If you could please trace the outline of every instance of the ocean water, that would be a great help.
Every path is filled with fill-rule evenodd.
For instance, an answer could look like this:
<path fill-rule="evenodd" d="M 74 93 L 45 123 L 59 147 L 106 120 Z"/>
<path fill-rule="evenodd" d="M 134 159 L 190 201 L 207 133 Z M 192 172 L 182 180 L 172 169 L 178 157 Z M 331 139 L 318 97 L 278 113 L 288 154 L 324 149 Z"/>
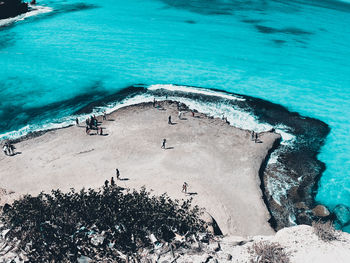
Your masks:
<path fill-rule="evenodd" d="M 7 20 L 0 29 L 0 117 L 0 137 L 17 136 L 36 129 L 61 126 L 71 122 L 76 111 L 89 103 L 103 98 L 134 84 L 175 84 L 216 89 L 262 98 L 282 105 L 303 115 L 319 119 L 330 125 L 331 131 L 318 157 L 326 164 L 326 170 L 321 178 L 316 201 L 332 209 L 339 204 L 350 206 L 350 121 L 350 1 L 316 0 L 254 0 L 248 1 L 218 0 L 107 0 L 103 1 L 81 0 L 39 0 L 38 5 L 43 6 L 41 11 L 30 17 Z"/>

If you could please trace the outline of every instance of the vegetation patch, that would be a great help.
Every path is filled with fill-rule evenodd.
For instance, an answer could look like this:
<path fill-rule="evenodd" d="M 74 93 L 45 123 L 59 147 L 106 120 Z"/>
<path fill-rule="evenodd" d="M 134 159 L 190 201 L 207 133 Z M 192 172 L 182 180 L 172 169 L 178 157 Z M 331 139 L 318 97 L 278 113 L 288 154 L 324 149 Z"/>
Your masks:
<path fill-rule="evenodd" d="M 323 222 L 319 221 L 317 222 L 313 222 L 312 225 L 314 233 L 322 240 L 326 242 L 328 242 L 339 239 L 339 232 L 334 229 L 333 224 L 331 221 Z"/>
<path fill-rule="evenodd" d="M 250 253 L 252 257 L 250 262 L 255 263 L 289 263 L 290 261 L 289 259 L 289 255 L 279 243 L 273 242 L 261 241 L 263 242 L 254 243 L 250 249 L 249 248 L 249 253 Z"/>
<path fill-rule="evenodd" d="M 140 257 L 140 252 L 146 248 L 151 249 L 166 242 L 171 242 L 176 235 L 194 234 L 206 231 L 204 221 L 199 218 L 203 210 L 191 205 L 191 200 L 173 200 L 165 194 L 158 196 L 152 196 L 144 187 L 139 191 L 124 190 L 118 187 L 106 186 L 96 190 L 92 189 L 75 192 L 73 188 L 68 194 L 55 189 L 51 194 L 42 193 L 37 196 L 26 195 L 21 199 L 14 202 L 12 206 L 6 206 L 1 217 L 2 225 L 1 230 L 5 233 L 6 243 L 15 244 L 18 251 L 23 251 L 30 262 L 76 262 L 78 258 L 87 257 L 100 262 L 106 260 L 123 261 L 130 256 L 135 258 Z"/>

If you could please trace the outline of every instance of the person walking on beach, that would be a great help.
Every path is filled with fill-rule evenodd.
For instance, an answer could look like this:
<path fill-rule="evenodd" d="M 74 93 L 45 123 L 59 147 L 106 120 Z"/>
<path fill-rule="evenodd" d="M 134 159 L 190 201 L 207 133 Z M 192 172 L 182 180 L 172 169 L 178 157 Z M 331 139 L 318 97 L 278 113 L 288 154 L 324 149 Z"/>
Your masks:
<path fill-rule="evenodd" d="M 153 103 L 153 107 L 157 106 L 156 105 L 156 99 L 154 97 Z"/>
<path fill-rule="evenodd" d="M 116 170 L 116 176 L 117 180 L 120 180 L 120 173 L 118 167 Z"/>
<path fill-rule="evenodd" d="M 191 111 L 192 117 L 194 117 L 194 111 Z"/>
<path fill-rule="evenodd" d="M 105 180 L 104 184 L 107 189 L 108 187 L 108 185 L 109 181 L 107 180 Z"/>
<path fill-rule="evenodd" d="M 182 117 L 182 113 L 183 112 L 179 111 L 178 116 L 178 117 L 181 121 Z"/>
<path fill-rule="evenodd" d="M 86 133 L 88 136 L 90 131 L 89 126 L 86 126 Z"/>
<path fill-rule="evenodd" d="M 255 134 L 254 129 L 251 134 L 251 141 L 255 140 Z"/>
<path fill-rule="evenodd" d="M 103 135 L 103 129 L 104 128 L 100 127 L 100 133 L 98 134 Z"/>
<path fill-rule="evenodd" d="M 77 126 L 79 126 L 79 122 L 78 118 L 75 119 L 76 125 Z"/>
<path fill-rule="evenodd" d="M 255 140 L 254 140 L 256 144 L 258 141 L 258 133 L 255 133 Z"/>
<path fill-rule="evenodd" d="M 115 186 L 115 182 L 113 177 L 111 177 L 111 182 L 110 183 L 112 187 Z"/>
<path fill-rule="evenodd" d="M 183 191 L 186 195 L 187 193 L 188 184 L 185 182 L 184 181 L 182 188 L 182 193 Z"/>
<path fill-rule="evenodd" d="M 3 146 L 3 148 L 4 154 L 7 155 L 8 155 L 8 148 L 6 144 Z"/>
<path fill-rule="evenodd" d="M 164 149 L 165 149 L 166 141 L 166 139 L 163 139 L 163 140 L 161 148 Z"/>
<path fill-rule="evenodd" d="M 9 151 L 11 151 L 11 155 L 15 155 L 15 149 L 16 149 L 14 145 L 13 144 L 9 144 L 8 149 L 9 147 Z"/>
<path fill-rule="evenodd" d="M 104 111 L 103 114 L 103 120 L 106 120 L 106 111 Z"/>
<path fill-rule="evenodd" d="M 172 124 L 171 118 L 171 115 L 169 115 L 168 120 L 168 124 L 172 125 L 170 124 Z"/>

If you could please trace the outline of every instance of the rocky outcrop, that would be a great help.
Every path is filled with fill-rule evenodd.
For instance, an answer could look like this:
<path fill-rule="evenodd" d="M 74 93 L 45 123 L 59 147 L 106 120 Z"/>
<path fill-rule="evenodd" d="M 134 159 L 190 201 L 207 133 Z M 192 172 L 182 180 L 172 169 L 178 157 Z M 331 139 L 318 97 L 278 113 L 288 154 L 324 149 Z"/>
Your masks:
<path fill-rule="evenodd" d="M 330 212 L 329 211 L 325 206 L 321 205 L 317 205 L 316 207 L 312 209 L 313 214 L 318 217 L 326 217 L 330 215 Z"/>
<path fill-rule="evenodd" d="M 0 19 L 4 19 L 17 16 L 21 14 L 29 11 L 29 8 L 27 3 L 22 2 L 22 0 L 0 0 Z"/>
<path fill-rule="evenodd" d="M 285 253 L 288 257 L 290 263 L 309 263 L 313 262 L 324 263 L 334 262 L 341 263 L 346 263 L 350 257 L 350 234 L 339 231 L 339 239 L 329 242 L 325 242 L 318 238 L 312 227 L 306 225 L 294 226 L 296 227 L 285 228 L 279 231 L 273 236 L 257 236 L 245 238 L 237 236 L 230 236 L 209 238 L 207 235 L 189 236 L 176 236 L 173 243 L 155 243 L 154 249 L 148 249 L 140 250 L 141 260 L 137 262 L 175 262 L 179 263 L 220 262 L 235 262 L 239 263 L 254 262 L 259 258 L 252 250 L 253 245 L 256 245 L 262 242 L 266 244 L 277 244 Z M 0 262 L 9 262 L 14 259 L 17 262 L 24 262 L 26 258 L 23 250 L 17 255 L 15 248 L 5 243 L 6 231 L 3 231 L 0 236 Z M 95 262 L 86 256 L 81 255 L 78 262 L 82 263 Z M 127 255 L 121 255 L 126 262 L 134 262 L 131 258 L 127 259 Z"/>

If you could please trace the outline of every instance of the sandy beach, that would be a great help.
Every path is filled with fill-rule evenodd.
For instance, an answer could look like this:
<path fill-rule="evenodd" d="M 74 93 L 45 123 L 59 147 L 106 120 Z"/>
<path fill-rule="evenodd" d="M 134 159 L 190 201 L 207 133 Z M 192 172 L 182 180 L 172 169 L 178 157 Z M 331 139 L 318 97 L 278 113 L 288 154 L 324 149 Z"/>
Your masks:
<path fill-rule="evenodd" d="M 64 191 L 74 188 L 78 190 L 82 188 L 94 188 L 102 186 L 105 180 L 115 177 L 115 169 L 119 168 L 121 180 L 117 181 L 118 186 L 138 189 L 143 186 L 157 195 L 165 192 L 173 198 L 193 198 L 195 204 L 206 209 L 209 214 L 214 217 L 223 233 L 245 236 L 254 235 L 268 235 L 274 232 L 267 221 L 270 217 L 263 200 L 260 186 L 259 171 L 269 151 L 280 138 L 279 134 L 268 132 L 260 134 L 261 144 L 251 140 L 250 132 L 230 126 L 225 121 L 198 113 L 193 118 L 191 113 L 184 111 L 183 119 L 178 119 L 177 103 L 167 101 L 161 103 L 163 110 L 153 108 L 152 103 L 135 105 L 122 108 L 107 116 L 107 120 L 102 121 L 102 116 L 98 118 L 106 136 L 85 134 L 85 123 L 78 127 L 76 126 L 50 131 L 41 136 L 19 142 L 15 146 L 20 154 L 10 157 L 2 154 L 0 158 L 0 188 L 7 190 L 2 192 L 0 203 L 8 202 L 9 198 L 6 193 L 14 192 L 13 197 L 28 193 L 36 194 L 42 191 L 48 192 L 52 189 L 60 189 Z M 182 184 L 186 181 L 189 186 L 187 195 L 181 192 Z M 166 149 L 161 149 L 163 137 L 167 140 Z M 168 115 L 172 116 L 173 125 L 168 124 Z"/>

